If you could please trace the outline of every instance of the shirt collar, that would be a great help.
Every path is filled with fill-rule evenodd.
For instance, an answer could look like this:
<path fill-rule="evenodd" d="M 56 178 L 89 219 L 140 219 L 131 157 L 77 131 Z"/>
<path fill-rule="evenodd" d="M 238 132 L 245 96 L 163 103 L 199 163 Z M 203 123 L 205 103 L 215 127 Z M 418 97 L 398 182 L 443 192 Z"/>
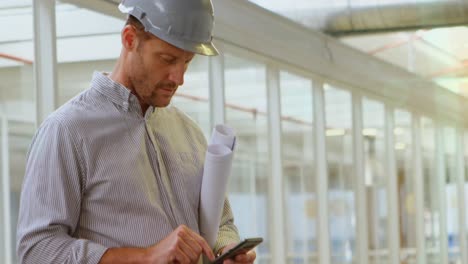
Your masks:
<path fill-rule="evenodd" d="M 91 88 L 95 89 L 100 93 L 105 96 L 114 103 L 122 107 L 124 111 L 137 111 L 141 114 L 141 107 L 139 103 L 138 98 L 127 88 L 123 85 L 114 81 L 110 78 L 108 73 L 98 72 L 94 72 L 91 84 Z M 152 112 L 154 111 L 154 107 L 150 106 L 147 111 Z"/>

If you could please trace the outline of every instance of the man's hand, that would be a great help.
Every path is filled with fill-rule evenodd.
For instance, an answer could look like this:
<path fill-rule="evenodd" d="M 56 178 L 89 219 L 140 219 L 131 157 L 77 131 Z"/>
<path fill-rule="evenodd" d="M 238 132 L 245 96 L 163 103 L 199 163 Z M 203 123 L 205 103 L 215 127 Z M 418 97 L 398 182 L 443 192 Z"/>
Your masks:
<path fill-rule="evenodd" d="M 214 261 L 214 255 L 206 240 L 183 224 L 181 225 L 168 236 L 157 244 L 147 248 L 148 263 L 159 263 L 196 264 L 198 261 L 202 253 L 208 257 L 210 261 Z"/>
<path fill-rule="evenodd" d="M 246 253 L 242 253 L 237 255 L 233 258 L 231 259 L 227 259 L 223 261 L 223 264 L 253 264 L 256 258 L 256 252 L 253 250 L 250 251 Z M 230 249 L 234 247 L 237 243 L 232 243 L 234 244 L 227 245 L 227 246 L 223 248 L 222 253 L 228 252 L 227 251 Z"/>
<path fill-rule="evenodd" d="M 106 251 L 99 262 L 101 264 L 124 264 L 128 263 L 159 264 L 197 264 L 202 253 L 207 256 L 210 261 L 214 261 L 214 255 L 210 247 L 202 237 L 187 227 L 188 226 L 181 225 L 167 236 L 167 237 L 156 244 L 147 248 L 111 248 Z"/>

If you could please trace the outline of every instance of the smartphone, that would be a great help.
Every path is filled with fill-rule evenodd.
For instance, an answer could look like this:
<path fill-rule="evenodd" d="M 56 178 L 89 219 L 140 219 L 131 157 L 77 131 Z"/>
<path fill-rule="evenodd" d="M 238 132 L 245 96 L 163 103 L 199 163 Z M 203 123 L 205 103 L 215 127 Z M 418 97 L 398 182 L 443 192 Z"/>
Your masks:
<path fill-rule="evenodd" d="M 239 254 L 246 253 L 257 246 L 259 244 L 263 241 L 263 238 L 258 237 L 256 238 L 247 238 L 242 241 L 228 251 L 223 254 L 217 258 L 216 258 L 212 264 L 222 264 L 224 260 L 235 257 L 235 256 Z"/>

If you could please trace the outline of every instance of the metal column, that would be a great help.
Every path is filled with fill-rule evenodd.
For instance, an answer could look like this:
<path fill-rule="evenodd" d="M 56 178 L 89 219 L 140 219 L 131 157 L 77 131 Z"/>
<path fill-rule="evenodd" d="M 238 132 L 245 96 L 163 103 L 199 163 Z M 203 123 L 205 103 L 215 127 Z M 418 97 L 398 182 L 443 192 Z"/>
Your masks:
<path fill-rule="evenodd" d="M 315 81 L 313 83 L 314 88 L 313 91 L 314 106 L 315 134 L 315 144 L 316 148 L 315 152 L 316 162 L 316 190 L 318 205 L 317 233 L 318 235 L 318 248 L 319 264 L 330 264 L 331 262 L 330 238 L 328 216 L 328 170 L 327 166 L 326 137 L 325 133 L 326 129 L 325 114 L 325 99 L 323 83 Z"/>
<path fill-rule="evenodd" d="M 426 264 L 425 230 L 424 213 L 424 183 L 422 167 L 422 146 L 421 137 L 422 133 L 421 128 L 421 118 L 415 115 L 412 119 L 412 137 L 413 147 L 412 151 L 413 155 L 414 181 L 415 185 L 415 205 L 416 213 L 415 211 L 416 227 L 416 252 L 417 264 Z"/>
<path fill-rule="evenodd" d="M 35 56 L 34 65 L 36 92 L 36 126 L 38 126 L 51 112 L 55 110 L 58 104 L 57 74 L 56 63 L 57 65 L 56 52 L 56 35 L 55 12 L 55 0 L 35 0 L 33 3 L 34 23 L 33 21 L 34 31 L 34 38 Z"/>
<path fill-rule="evenodd" d="M 369 260 L 368 221 L 367 217 L 366 186 L 365 179 L 364 156 L 364 143 L 362 131 L 363 129 L 362 100 L 362 96 L 354 92 L 352 95 L 352 105 L 353 127 L 353 142 L 356 186 L 355 185 L 356 197 L 356 206 L 357 238 L 357 258 L 356 263 L 363 264 L 367 264 Z"/>
<path fill-rule="evenodd" d="M 446 169 L 444 156 L 445 152 L 444 145 L 444 137 L 443 128 L 440 123 L 435 123 L 435 139 L 436 145 L 435 150 L 436 164 L 436 180 L 437 186 L 436 190 L 437 192 L 436 196 L 438 201 L 439 217 L 441 251 L 440 250 L 441 257 L 441 264 L 448 264 L 448 237 L 447 226 L 446 193 L 446 175 L 445 173 Z"/>
<path fill-rule="evenodd" d="M 12 263 L 12 253 L 13 249 L 12 240 L 13 240 L 12 233 L 11 213 L 10 180 L 9 145 L 8 137 L 8 120 L 6 116 L 1 116 L 1 138 L 2 154 L 1 152 L 2 162 L 1 160 L 2 168 L 1 172 L 2 180 L 2 196 L 4 228 L 4 238 L 2 238 L 4 241 L 5 259 L 6 263 Z"/>
<path fill-rule="evenodd" d="M 388 233 L 389 235 L 388 239 L 389 243 L 389 263 L 394 264 L 400 264 L 400 238 L 399 236 L 400 232 L 398 198 L 398 184 L 396 168 L 394 130 L 394 109 L 386 105 L 385 110 L 385 124 L 386 154 L 387 176 L 388 203 L 389 207 L 388 213 L 389 213 Z"/>
<path fill-rule="evenodd" d="M 273 263 L 280 264 L 286 263 L 285 223 L 284 219 L 285 215 L 283 180 L 282 155 L 282 146 L 281 135 L 282 131 L 281 124 L 281 110 L 280 89 L 279 70 L 275 67 L 271 65 L 267 65 L 267 79 L 268 117 L 271 172 L 270 187 L 269 192 L 271 204 L 276 205 L 270 207 L 271 223 L 272 221 L 271 230 L 272 237 L 271 244 L 271 250 Z"/>
<path fill-rule="evenodd" d="M 466 230 L 465 223 L 466 219 L 465 190 L 465 168 L 464 151 L 464 147 L 468 142 L 464 142 L 464 133 L 463 129 L 458 128 L 456 131 L 456 171 L 458 202 L 458 207 L 459 215 L 458 213 L 460 246 L 461 262 L 464 263 L 468 263 L 467 248 Z"/>

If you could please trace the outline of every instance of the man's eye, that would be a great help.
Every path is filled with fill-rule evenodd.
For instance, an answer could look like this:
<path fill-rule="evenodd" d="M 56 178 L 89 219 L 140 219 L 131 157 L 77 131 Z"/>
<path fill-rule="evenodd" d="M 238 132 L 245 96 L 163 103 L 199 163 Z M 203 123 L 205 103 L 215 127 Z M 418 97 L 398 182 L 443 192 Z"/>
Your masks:
<path fill-rule="evenodd" d="M 160 56 L 161 59 L 166 63 L 171 64 L 175 62 L 175 58 L 168 56 Z"/>

